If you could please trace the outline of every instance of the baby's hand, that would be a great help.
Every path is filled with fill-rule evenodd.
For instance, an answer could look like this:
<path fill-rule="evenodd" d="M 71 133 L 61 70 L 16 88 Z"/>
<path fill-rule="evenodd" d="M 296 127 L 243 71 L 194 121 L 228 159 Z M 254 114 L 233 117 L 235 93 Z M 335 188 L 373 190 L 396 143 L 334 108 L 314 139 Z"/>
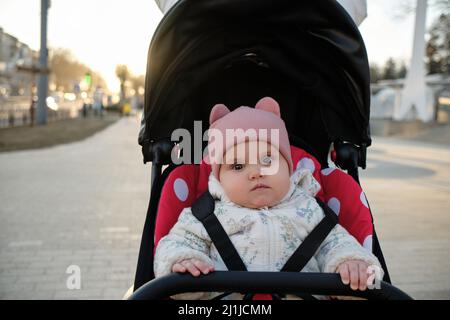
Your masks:
<path fill-rule="evenodd" d="M 172 267 L 172 272 L 184 273 L 187 271 L 196 277 L 200 275 L 202 273 L 206 275 L 207 274 L 214 271 L 214 267 L 204 262 L 197 259 L 187 259 L 175 264 Z"/>
<path fill-rule="evenodd" d="M 351 290 L 358 290 L 358 288 L 362 291 L 366 290 L 367 286 L 368 273 L 367 272 L 369 265 L 365 262 L 361 260 L 349 260 L 339 265 L 336 272 L 340 273 L 343 283 L 347 285 L 350 283 Z"/>

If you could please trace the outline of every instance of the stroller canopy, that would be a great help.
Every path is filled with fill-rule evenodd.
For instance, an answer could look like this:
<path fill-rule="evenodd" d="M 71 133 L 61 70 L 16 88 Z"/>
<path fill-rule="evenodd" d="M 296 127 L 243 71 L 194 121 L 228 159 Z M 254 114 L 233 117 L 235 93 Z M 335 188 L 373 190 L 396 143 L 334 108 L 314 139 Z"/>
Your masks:
<path fill-rule="evenodd" d="M 146 79 L 145 105 L 139 141 L 143 147 L 144 161 L 150 161 L 149 147 L 154 141 L 170 138 L 174 129 L 184 128 L 193 133 L 194 120 L 203 121 L 203 130 L 207 129 L 209 112 L 215 103 L 224 103 L 232 109 L 245 105 L 254 105 L 256 101 L 265 96 L 272 96 L 280 102 L 282 116 L 285 121 L 289 134 L 301 137 L 319 153 L 322 161 L 326 156 L 330 143 L 338 139 L 356 144 L 369 146 L 371 142 L 369 128 L 370 98 L 370 80 L 367 56 L 364 44 L 355 22 L 341 5 L 334 0 L 308 1 L 270 0 L 180 0 L 173 5 L 164 17 L 154 35 L 149 49 Z"/>
<path fill-rule="evenodd" d="M 367 16 L 367 5 L 366 0 L 337 0 L 337 2 L 341 4 L 346 10 L 350 15 L 358 26 L 362 23 Z M 171 9 L 173 5 L 180 0 L 155 0 L 162 13 L 165 14 Z"/>

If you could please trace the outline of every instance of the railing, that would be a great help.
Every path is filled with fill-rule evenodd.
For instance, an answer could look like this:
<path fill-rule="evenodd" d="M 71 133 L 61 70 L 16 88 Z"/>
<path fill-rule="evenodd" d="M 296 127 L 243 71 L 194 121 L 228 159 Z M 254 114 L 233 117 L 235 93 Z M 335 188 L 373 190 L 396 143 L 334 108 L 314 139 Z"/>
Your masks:
<path fill-rule="evenodd" d="M 14 97 L 7 100 L 0 101 L 0 128 L 15 127 L 17 126 L 32 125 L 32 118 L 36 119 L 36 104 L 35 102 L 33 112 L 30 107 L 31 102 L 29 97 Z M 79 111 L 82 105 L 82 101 L 65 101 L 57 105 L 59 109 L 53 110 L 47 107 L 47 121 L 51 122 L 79 117 Z"/>

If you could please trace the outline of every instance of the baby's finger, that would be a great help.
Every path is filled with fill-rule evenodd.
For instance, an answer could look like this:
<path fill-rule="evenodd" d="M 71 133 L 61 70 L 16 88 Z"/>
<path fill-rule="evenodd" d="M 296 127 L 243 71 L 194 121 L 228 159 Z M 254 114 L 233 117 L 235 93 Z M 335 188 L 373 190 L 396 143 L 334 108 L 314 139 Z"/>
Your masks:
<path fill-rule="evenodd" d="M 347 266 L 349 267 L 350 277 L 350 286 L 352 290 L 357 290 L 359 286 L 359 272 L 358 265 L 355 263 L 351 263 Z"/>
<path fill-rule="evenodd" d="M 347 264 L 343 264 L 339 266 L 339 271 L 341 278 L 342 282 L 346 285 L 348 285 L 350 283 L 350 279 L 348 266 Z"/>
<path fill-rule="evenodd" d="M 368 277 L 367 272 L 367 264 L 365 263 L 359 263 L 359 290 L 363 291 L 367 289 L 367 281 Z"/>
<path fill-rule="evenodd" d="M 201 270 L 203 274 L 208 274 L 210 272 L 214 271 L 214 268 L 208 264 L 200 260 L 194 259 L 196 260 L 193 260 L 194 265 L 200 270 Z"/>
<path fill-rule="evenodd" d="M 182 265 L 179 263 L 175 263 L 172 267 L 172 272 L 177 273 L 182 273 L 186 272 L 186 268 Z"/>
<path fill-rule="evenodd" d="M 200 275 L 200 271 L 197 268 L 192 262 L 188 260 L 183 260 L 185 261 L 182 261 L 183 266 L 194 276 L 198 276 Z"/>

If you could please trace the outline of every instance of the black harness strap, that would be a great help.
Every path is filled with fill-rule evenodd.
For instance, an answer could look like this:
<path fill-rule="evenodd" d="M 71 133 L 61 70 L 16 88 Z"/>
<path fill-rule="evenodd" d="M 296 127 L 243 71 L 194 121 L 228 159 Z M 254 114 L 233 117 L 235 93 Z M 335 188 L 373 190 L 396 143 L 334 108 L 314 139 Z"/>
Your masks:
<path fill-rule="evenodd" d="M 324 203 L 320 199 L 316 198 L 316 200 L 323 210 L 325 215 L 325 216 L 321 221 L 304 240 L 283 267 L 280 271 L 289 272 L 300 272 L 314 255 L 322 243 L 338 222 L 338 219 L 335 213 Z"/>
<path fill-rule="evenodd" d="M 231 271 L 247 271 L 246 267 L 237 251 L 214 213 L 215 206 L 215 202 L 208 190 L 192 205 L 192 213 L 203 225 L 227 267 Z M 338 218 L 328 206 L 316 197 L 316 200 L 323 210 L 325 215 L 322 220 L 305 239 L 289 259 L 280 271 L 285 272 L 300 272 L 313 256 L 323 241 L 338 222 Z M 299 293 L 298 296 L 307 300 L 316 300 L 312 295 Z M 246 299 L 251 299 L 254 294 L 246 295 Z M 218 299 L 231 293 L 226 293 L 217 297 Z"/>
<path fill-rule="evenodd" d="M 246 267 L 220 222 L 214 213 L 215 202 L 208 190 L 192 205 L 192 213 L 203 225 L 227 267 L 231 271 L 247 271 Z"/>

